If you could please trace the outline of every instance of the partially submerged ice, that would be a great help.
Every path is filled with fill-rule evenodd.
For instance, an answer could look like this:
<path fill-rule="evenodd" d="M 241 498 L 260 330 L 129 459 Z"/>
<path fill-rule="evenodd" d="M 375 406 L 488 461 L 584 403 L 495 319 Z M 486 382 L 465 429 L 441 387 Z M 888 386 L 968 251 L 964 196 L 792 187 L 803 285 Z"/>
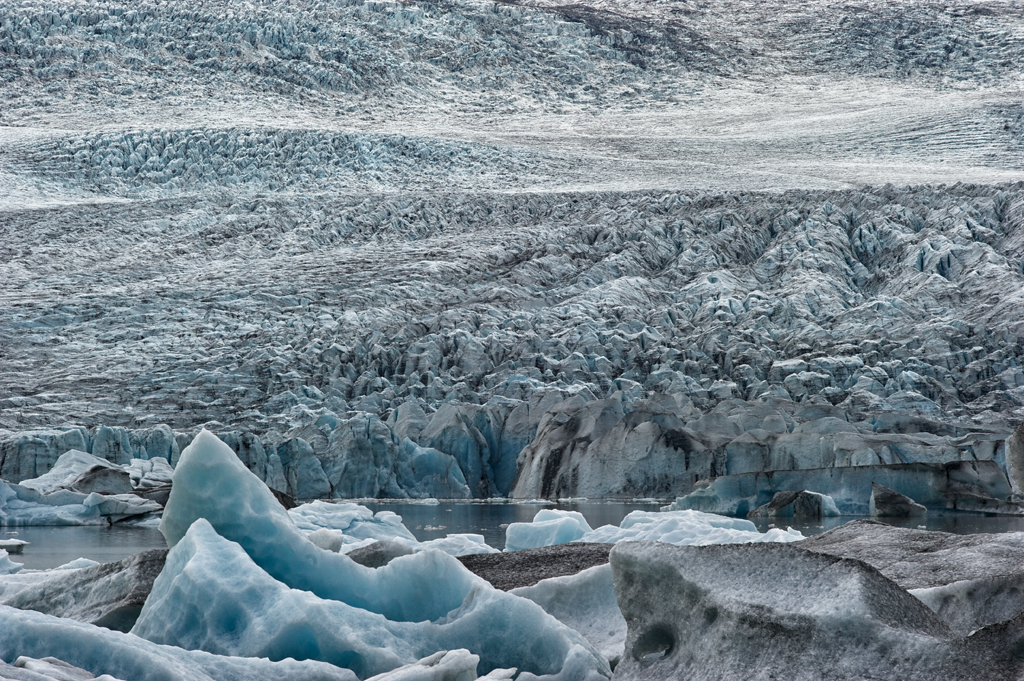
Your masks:
<path fill-rule="evenodd" d="M 604 678 L 610 674 L 607 664 L 582 636 L 555 620 L 534 603 L 496 590 L 464 568 L 455 558 L 436 550 L 398 558 L 377 569 L 367 568 L 338 553 L 323 550 L 309 541 L 263 483 L 215 436 L 203 430 L 181 456 L 160 528 L 173 550 L 134 631 L 180 645 L 210 648 L 231 647 L 236 653 L 265 655 L 273 658 L 330 656 L 332 661 L 368 674 L 416 661 L 419 653 L 464 647 L 480 657 L 481 671 L 512 667 L 523 669 L 522 680 L 538 675 L 564 679 Z M 193 587 L 212 590 L 206 602 L 196 601 L 187 587 L 194 573 L 205 575 Z M 359 626 L 370 624 L 380 634 L 360 639 Z M 318 629 L 320 618 L 337 626 L 335 631 Z M 313 608 L 318 617 L 291 618 Z M 259 619 L 272 605 L 287 606 Z M 233 566 L 227 572 L 217 561 Z"/>
<path fill-rule="evenodd" d="M 997 462 L 988 460 L 958 461 L 940 464 L 918 463 L 776 471 L 721 476 L 712 480 L 702 480 L 695 485 L 693 491 L 664 508 L 668 510 L 690 509 L 729 515 L 744 515 L 771 501 L 777 492 L 801 489 L 827 491 L 842 515 L 869 515 L 874 484 L 881 485 L 905 496 L 928 509 L 969 511 L 1019 515 L 1024 514 L 1024 507 L 1015 502 L 1010 480 Z"/>
<path fill-rule="evenodd" d="M 532 523 L 512 523 L 506 530 L 506 547 L 508 551 L 552 545 L 574 541 L 611 544 L 627 541 L 656 541 L 680 545 L 698 545 L 755 542 L 789 542 L 803 540 L 803 535 L 796 530 L 772 528 L 766 533 L 759 532 L 754 524 L 748 520 L 689 510 L 654 512 L 637 510 L 631 512 L 621 521 L 619 526 L 606 525 L 591 531 L 588 524 L 584 528 L 571 512 L 545 509 L 537 513 Z"/>
<path fill-rule="evenodd" d="M 1014 650 L 1021 634 L 996 629 L 965 638 L 954 633 L 934 612 L 875 569 L 861 562 L 808 552 L 793 545 L 772 544 L 695 547 L 681 547 L 645 542 L 620 544 L 611 551 L 611 562 L 620 608 L 628 626 L 625 652 L 616 670 L 616 679 L 649 681 L 686 678 L 695 681 L 729 678 L 856 679 L 887 678 L 928 681 L 935 679 L 1018 679 L 1024 662 Z"/>
<path fill-rule="evenodd" d="M 953 631 L 963 635 L 991 625 L 1024 617 L 1024 532 L 962 535 L 897 527 L 870 520 L 857 520 L 803 541 L 798 545 L 803 549 L 833 556 L 859 560 L 875 568 L 930 607 Z"/>
<path fill-rule="evenodd" d="M 0 526 L 57 525 L 77 525 L 106 524 L 137 516 L 142 516 L 162 510 L 160 504 L 133 494 L 106 495 L 94 492 L 89 494 L 60 488 L 46 495 L 18 484 L 10 484 L 0 480 Z"/>
<path fill-rule="evenodd" d="M 748 513 L 748 517 L 797 517 L 810 518 L 835 517 L 841 515 L 831 496 L 805 490 L 793 491 L 777 492 L 769 503 L 759 507 Z"/>
<path fill-rule="evenodd" d="M 124 560 L 94 565 L 80 569 L 67 569 L 39 572 L 39 581 L 20 589 L 9 595 L 0 590 L 0 603 L 21 609 L 32 610 L 59 617 L 77 620 L 120 631 L 129 631 L 136 621 L 156 577 L 162 569 L 167 550 L 156 549 L 139 553 Z"/>

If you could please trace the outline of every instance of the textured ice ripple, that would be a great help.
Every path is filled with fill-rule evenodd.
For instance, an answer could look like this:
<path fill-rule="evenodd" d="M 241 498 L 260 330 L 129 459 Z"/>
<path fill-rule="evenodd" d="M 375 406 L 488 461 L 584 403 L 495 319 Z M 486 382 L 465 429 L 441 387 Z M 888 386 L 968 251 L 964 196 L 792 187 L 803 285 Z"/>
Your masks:
<path fill-rule="evenodd" d="M 527 187 L 567 172 L 572 160 L 526 150 L 430 138 L 316 130 L 212 129 L 162 130 L 158 129 L 91 134 L 45 142 L 19 150 L 14 161 L 30 173 L 112 195 L 143 196 L 150 194 L 165 196 L 170 192 L 221 188 L 241 192 L 262 192 L 308 188 L 413 189 L 419 186 L 454 188 L 484 187 L 497 182 Z"/>

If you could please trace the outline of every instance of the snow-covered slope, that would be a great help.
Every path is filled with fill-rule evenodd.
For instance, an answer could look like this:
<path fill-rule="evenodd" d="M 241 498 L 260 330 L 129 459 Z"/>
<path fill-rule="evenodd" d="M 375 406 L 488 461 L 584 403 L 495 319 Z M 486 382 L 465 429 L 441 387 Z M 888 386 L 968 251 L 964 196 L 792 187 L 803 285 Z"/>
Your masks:
<path fill-rule="evenodd" d="M 609 426 L 647 443 L 641 417 L 695 423 L 725 400 L 730 419 L 772 398 L 786 432 L 827 415 L 888 436 L 926 431 L 951 440 L 921 460 L 1000 459 L 1001 448 L 976 443 L 1005 437 L 1024 416 L 1024 126 L 1020 64 L 1024 59 L 1024 14 L 1015 3 L 897 3 L 601 2 L 579 4 L 462 2 L 397 4 L 378 2 L 23 3 L 0 6 L 0 194 L 0 429 L 0 471 L 52 465 L 64 436 L 29 429 L 86 425 L 85 444 L 172 458 L 204 422 L 225 436 L 260 476 L 292 492 L 336 493 L 335 473 L 366 460 L 384 472 L 355 486 L 375 494 L 428 473 L 408 469 L 416 457 L 438 479 L 478 496 L 510 492 L 522 447 L 561 428 L 544 413 L 574 395 L 581 401 L 559 411 L 566 420 L 597 399 L 628 404 Z M 732 426 L 697 428 L 702 447 L 718 452 L 736 437 Z M 675 396 L 671 409 L 627 406 L 662 392 Z M 885 413 L 924 418 L 930 425 L 875 424 Z M 870 445 L 884 463 L 898 463 L 885 442 Z M 180 432 L 146 445 L 160 423 Z M 821 413 L 801 412 L 787 401 L 819 405 Z M 462 476 L 444 473 L 454 459 Z"/>

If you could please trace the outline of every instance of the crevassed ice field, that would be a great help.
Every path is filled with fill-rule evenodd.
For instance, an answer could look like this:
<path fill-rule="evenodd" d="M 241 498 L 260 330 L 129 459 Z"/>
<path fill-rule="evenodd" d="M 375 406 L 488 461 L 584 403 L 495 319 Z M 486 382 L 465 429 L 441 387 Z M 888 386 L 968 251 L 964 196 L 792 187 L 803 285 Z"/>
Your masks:
<path fill-rule="evenodd" d="M 173 463 L 202 425 L 215 432 L 269 485 L 297 497 L 673 497 L 712 477 L 752 472 L 1005 459 L 1005 439 L 1024 416 L 1024 99 L 1024 10 L 1014 2 L 586 2 L 224 2 L 6 2 L 0 10 L 0 476 L 11 482 L 39 476 L 67 449 L 83 449 L 116 462 L 163 455 Z"/>
<path fill-rule="evenodd" d="M 724 679 L 876 679 L 992 681 L 1024 678 L 1024 532 L 1024 506 L 1024 5 L 1020 1 L 540 0 L 161 0 L 0 0 L 0 681 L 95 678 L 111 681 L 472 681 L 720 681 Z"/>

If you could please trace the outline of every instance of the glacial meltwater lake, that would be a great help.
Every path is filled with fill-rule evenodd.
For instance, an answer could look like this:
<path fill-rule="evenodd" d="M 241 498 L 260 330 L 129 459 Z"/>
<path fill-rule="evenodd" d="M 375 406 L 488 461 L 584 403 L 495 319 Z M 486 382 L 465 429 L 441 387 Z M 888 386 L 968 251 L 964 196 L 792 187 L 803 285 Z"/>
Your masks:
<path fill-rule="evenodd" d="M 491 547 L 504 548 L 506 526 L 515 522 L 529 522 L 541 508 L 554 508 L 581 512 L 593 528 L 608 524 L 617 525 L 632 510 L 656 511 L 667 501 L 645 502 L 592 501 L 549 503 L 443 501 L 436 504 L 381 500 L 356 500 L 373 511 L 387 510 L 400 514 L 406 526 L 418 540 L 425 541 L 459 533 L 480 533 Z M 141 551 L 167 546 L 157 528 L 125 525 L 108 526 L 40 527 L 0 527 L 0 538 L 15 538 L 30 542 L 22 555 L 12 555 L 11 560 L 31 569 L 47 569 L 59 566 L 81 557 L 102 562 L 117 561 Z M 935 514 L 924 518 L 896 518 L 878 519 L 893 525 L 964 534 L 1024 531 L 1024 517 L 957 514 L 943 515 Z M 817 520 L 803 519 L 763 518 L 752 520 L 762 533 L 773 527 L 793 527 L 808 536 L 820 533 L 854 520 L 856 515 Z"/>

